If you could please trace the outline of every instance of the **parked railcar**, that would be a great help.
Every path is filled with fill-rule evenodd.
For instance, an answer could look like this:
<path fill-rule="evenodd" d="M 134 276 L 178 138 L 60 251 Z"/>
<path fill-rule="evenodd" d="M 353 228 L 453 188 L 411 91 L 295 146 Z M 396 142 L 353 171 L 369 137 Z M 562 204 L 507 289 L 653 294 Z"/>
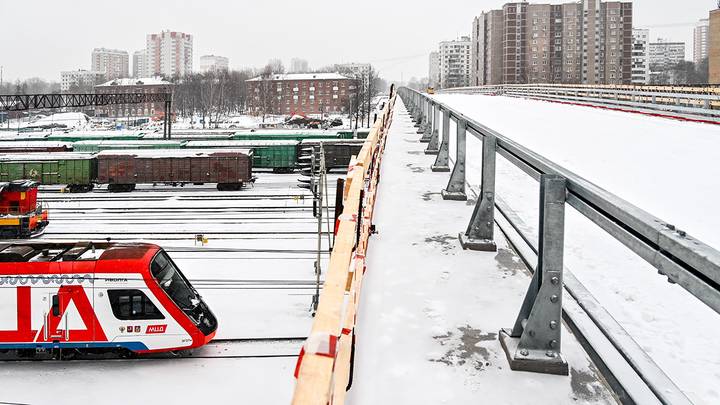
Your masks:
<path fill-rule="evenodd" d="M 0 244 L 0 324 L 14 326 L 0 331 L 0 350 L 19 350 L 32 355 L 38 349 L 73 351 L 150 353 L 191 349 L 205 345 L 214 337 L 218 325 L 216 317 L 177 266 L 162 248 L 152 244 L 88 243 L 26 243 Z"/>
<path fill-rule="evenodd" d="M 63 142 L 37 141 L 0 141 L 0 153 L 5 154 L 33 153 L 67 152 L 74 150 L 72 144 Z"/>
<path fill-rule="evenodd" d="M 238 149 L 215 151 L 184 149 L 182 150 L 134 150 L 130 151 L 116 150 L 104 151 L 95 155 L 97 162 L 97 183 L 108 184 L 108 190 L 112 192 L 123 192 L 132 191 L 139 183 L 166 183 L 183 185 L 189 183 L 216 183 L 219 191 L 240 190 L 245 183 L 254 181 L 252 174 L 252 149 Z"/>
<path fill-rule="evenodd" d="M 48 225 L 48 212 L 42 208 L 37 199 L 38 183 L 28 180 L 17 180 L 10 182 L 4 182 L 0 183 L 0 238 L 26 238 L 35 235 L 43 230 Z"/>
<path fill-rule="evenodd" d="M 303 140 L 300 145 L 300 148 L 313 148 L 316 153 L 319 149 L 322 143 L 325 159 L 325 166 L 327 169 L 342 168 L 347 168 L 351 160 L 352 156 L 357 156 L 364 144 L 365 140 L 336 140 L 330 141 L 310 139 L 311 140 Z"/>
<path fill-rule="evenodd" d="M 96 171 L 96 161 L 91 155 L 75 153 L 35 153 L 30 156 L 26 154 L 10 154 L 0 155 L 0 181 L 5 182 L 24 179 L 32 180 L 42 185 L 66 185 L 71 192 L 84 192 L 92 190 Z"/>
<path fill-rule="evenodd" d="M 301 141 L 307 139 L 352 139 L 352 131 L 324 130 L 288 130 L 276 129 L 274 130 L 257 130 L 239 131 L 232 135 L 231 139 L 236 140 L 258 141 L 267 140 L 290 140 Z"/>
<path fill-rule="evenodd" d="M 190 149 L 215 149 L 217 150 L 231 148 L 249 148 L 253 150 L 253 169 L 259 168 L 271 169 L 276 173 L 290 173 L 295 169 L 298 159 L 298 141 L 283 141 L 279 140 L 269 141 L 250 141 L 226 140 L 224 141 L 189 141 L 185 146 Z"/>
<path fill-rule="evenodd" d="M 144 149 L 179 149 L 184 147 L 187 141 L 171 140 L 144 140 L 101 140 L 97 141 L 93 140 L 76 142 L 72 144 L 72 150 L 76 152 L 97 152 L 105 150 L 121 150 Z"/>

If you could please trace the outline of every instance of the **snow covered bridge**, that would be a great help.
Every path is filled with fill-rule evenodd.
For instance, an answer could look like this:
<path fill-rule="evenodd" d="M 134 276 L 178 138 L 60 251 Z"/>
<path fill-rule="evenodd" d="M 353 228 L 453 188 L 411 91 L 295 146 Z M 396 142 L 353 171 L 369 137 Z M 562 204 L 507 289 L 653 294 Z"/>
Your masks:
<path fill-rule="evenodd" d="M 319 314 L 298 366 L 294 404 L 350 403 L 355 404 L 398 403 L 436 404 L 443 403 L 621 403 L 708 404 L 720 401 L 717 385 L 720 353 L 714 344 L 720 330 L 720 292 L 718 216 L 714 214 L 715 196 L 719 188 L 720 126 L 514 97 L 450 94 L 427 96 L 402 88 L 393 109 L 373 130 L 377 140 L 350 173 L 365 182 L 355 181 L 358 204 L 343 212 L 338 240 L 343 240 L 343 225 L 352 236 L 345 252 L 334 252 Z M 338 273 L 336 290 L 332 288 L 334 271 Z"/>

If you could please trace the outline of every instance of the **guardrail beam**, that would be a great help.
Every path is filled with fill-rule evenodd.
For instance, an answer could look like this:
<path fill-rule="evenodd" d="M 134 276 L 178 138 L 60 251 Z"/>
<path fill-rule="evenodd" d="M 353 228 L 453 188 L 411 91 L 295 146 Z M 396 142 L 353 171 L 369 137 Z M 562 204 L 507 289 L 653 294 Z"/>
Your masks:
<path fill-rule="evenodd" d="M 441 193 L 444 200 L 467 201 L 467 196 L 465 190 L 466 168 L 466 141 L 467 121 L 464 119 L 457 119 L 457 126 L 456 159 L 447 187 Z"/>
<path fill-rule="evenodd" d="M 495 136 L 491 135 L 484 135 L 483 141 L 482 177 L 480 194 L 476 203 L 474 211 L 467 229 L 464 233 L 459 233 L 459 239 L 462 247 L 466 250 L 485 251 L 492 252 L 497 251 L 497 246 L 494 239 L 495 185 L 496 163 L 496 152 L 497 140 Z"/>
<path fill-rule="evenodd" d="M 449 163 L 449 134 L 450 112 L 446 110 L 441 110 L 442 118 L 442 138 L 440 144 L 438 153 L 435 162 L 430 169 L 434 172 L 450 172 Z"/>
<path fill-rule="evenodd" d="M 517 319 L 512 330 L 504 329 L 500 331 L 499 338 L 512 370 L 536 372 L 549 374 L 568 375 L 568 365 L 561 352 L 562 306 L 563 284 L 564 223 L 566 195 L 566 180 L 563 176 L 543 174 L 540 180 L 540 214 L 538 263 Z"/>

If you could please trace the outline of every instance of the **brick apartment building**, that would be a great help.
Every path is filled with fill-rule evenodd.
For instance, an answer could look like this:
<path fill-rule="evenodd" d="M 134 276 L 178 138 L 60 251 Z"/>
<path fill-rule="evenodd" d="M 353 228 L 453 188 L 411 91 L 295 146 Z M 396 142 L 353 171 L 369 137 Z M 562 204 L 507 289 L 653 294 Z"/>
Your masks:
<path fill-rule="evenodd" d="M 173 84 L 158 78 L 129 78 L 124 79 L 117 79 L 95 86 L 95 94 L 101 94 L 145 93 L 167 93 L 173 91 Z M 139 104 L 101 106 L 96 108 L 95 114 L 99 117 L 109 117 L 113 118 L 132 117 L 160 117 L 164 115 L 164 103 L 162 102 Z"/>
<path fill-rule="evenodd" d="M 248 89 L 248 110 L 253 113 L 264 113 L 294 115 L 305 115 L 325 113 L 346 113 L 350 111 L 351 101 L 356 92 L 356 85 L 355 80 L 336 73 L 301 73 L 299 74 L 277 74 L 267 78 L 257 77 L 247 81 Z"/>
<path fill-rule="evenodd" d="M 476 85 L 511 84 L 519 83 L 622 84 L 631 82 L 632 42 L 632 2 L 583 0 L 578 2 L 559 4 L 506 3 L 501 10 L 493 10 L 483 13 L 473 20 L 471 84 Z"/>

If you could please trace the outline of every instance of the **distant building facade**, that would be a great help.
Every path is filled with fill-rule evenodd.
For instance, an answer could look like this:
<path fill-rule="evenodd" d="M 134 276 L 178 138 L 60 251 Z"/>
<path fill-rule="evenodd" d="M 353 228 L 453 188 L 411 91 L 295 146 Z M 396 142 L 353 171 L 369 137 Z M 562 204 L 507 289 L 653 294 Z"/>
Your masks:
<path fill-rule="evenodd" d="M 308 61 L 304 59 L 297 58 L 293 58 L 291 61 L 290 65 L 290 69 L 289 73 L 308 73 L 310 70 Z"/>
<path fill-rule="evenodd" d="M 668 42 L 659 38 L 657 42 L 651 42 L 649 46 L 650 62 L 651 70 L 656 71 L 666 70 L 675 66 L 679 63 L 685 60 L 685 43 L 681 42 Z"/>
<path fill-rule="evenodd" d="M 146 61 L 147 57 L 146 54 L 146 50 L 142 50 L 134 52 L 133 57 L 133 77 L 138 78 L 144 76 L 146 72 Z"/>
<path fill-rule="evenodd" d="M 709 23 L 709 19 L 701 19 L 697 24 L 694 30 L 693 59 L 694 63 L 697 65 L 701 64 L 708 57 L 709 45 L 709 34 L 710 28 Z"/>
<path fill-rule="evenodd" d="M 214 55 L 205 55 L 200 57 L 200 72 L 205 73 L 209 72 L 228 71 L 229 67 L 229 59 L 226 57 Z"/>
<path fill-rule="evenodd" d="M 582 0 L 577 2 L 560 4 L 534 4 L 523 2 L 506 3 L 501 10 L 492 10 L 477 17 L 473 20 L 472 69 L 471 81 L 476 85 L 527 83 L 614 84 L 631 83 L 632 45 L 632 3 L 625 1 Z"/>
<path fill-rule="evenodd" d="M 429 59 L 429 70 L 428 74 L 429 82 L 429 86 L 435 88 L 439 86 L 440 80 L 440 57 L 438 51 L 430 52 Z"/>
<path fill-rule="evenodd" d="M 470 37 L 461 37 L 459 40 L 444 41 L 439 44 L 440 74 L 440 88 L 466 87 L 470 85 L 471 41 Z"/>
<path fill-rule="evenodd" d="M 60 88 L 61 92 L 70 92 L 77 88 L 85 92 L 89 89 L 92 89 L 96 84 L 101 83 L 106 80 L 105 77 L 105 72 L 82 70 L 77 70 L 75 71 L 65 71 L 61 72 L 61 77 Z"/>
<path fill-rule="evenodd" d="M 152 93 L 168 93 L 173 91 L 173 84 L 158 78 L 126 78 L 109 81 L 98 85 L 94 88 L 96 94 Z M 154 103 L 100 106 L 95 109 L 96 116 L 113 118 L 132 117 L 159 117 L 164 115 L 164 102 L 152 102 Z"/>
<path fill-rule="evenodd" d="M 342 64 L 336 64 L 334 69 L 346 76 L 354 78 L 364 78 L 368 76 L 371 69 L 371 64 L 367 63 L 346 63 Z"/>
<path fill-rule="evenodd" d="M 649 29 L 634 29 L 633 32 L 632 59 L 632 84 L 650 84 L 650 78 Z"/>
<path fill-rule="evenodd" d="M 710 12 L 709 23 L 709 48 L 708 52 L 709 64 L 709 80 L 710 84 L 720 84 L 720 9 L 717 9 Z"/>
<path fill-rule="evenodd" d="M 112 80 L 118 78 L 125 78 L 129 77 L 129 55 L 127 51 L 102 48 L 95 48 L 92 52 L 91 70 L 105 73 L 106 80 Z"/>
<path fill-rule="evenodd" d="M 168 77 L 187 75 L 193 71 L 193 39 L 192 35 L 180 32 L 164 31 L 158 34 L 151 34 L 147 35 L 146 46 L 146 56 L 145 77 L 163 76 Z"/>
<path fill-rule="evenodd" d="M 247 81 L 248 89 L 248 109 L 253 113 L 263 113 L 294 115 L 305 115 L 325 113 L 345 113 L 349 111 L 351 98 L 356 94 L 356 80 L 337 73 L 306 73 L 304 74 L 278 74 L 266 78 L 258 77 Z"/>

